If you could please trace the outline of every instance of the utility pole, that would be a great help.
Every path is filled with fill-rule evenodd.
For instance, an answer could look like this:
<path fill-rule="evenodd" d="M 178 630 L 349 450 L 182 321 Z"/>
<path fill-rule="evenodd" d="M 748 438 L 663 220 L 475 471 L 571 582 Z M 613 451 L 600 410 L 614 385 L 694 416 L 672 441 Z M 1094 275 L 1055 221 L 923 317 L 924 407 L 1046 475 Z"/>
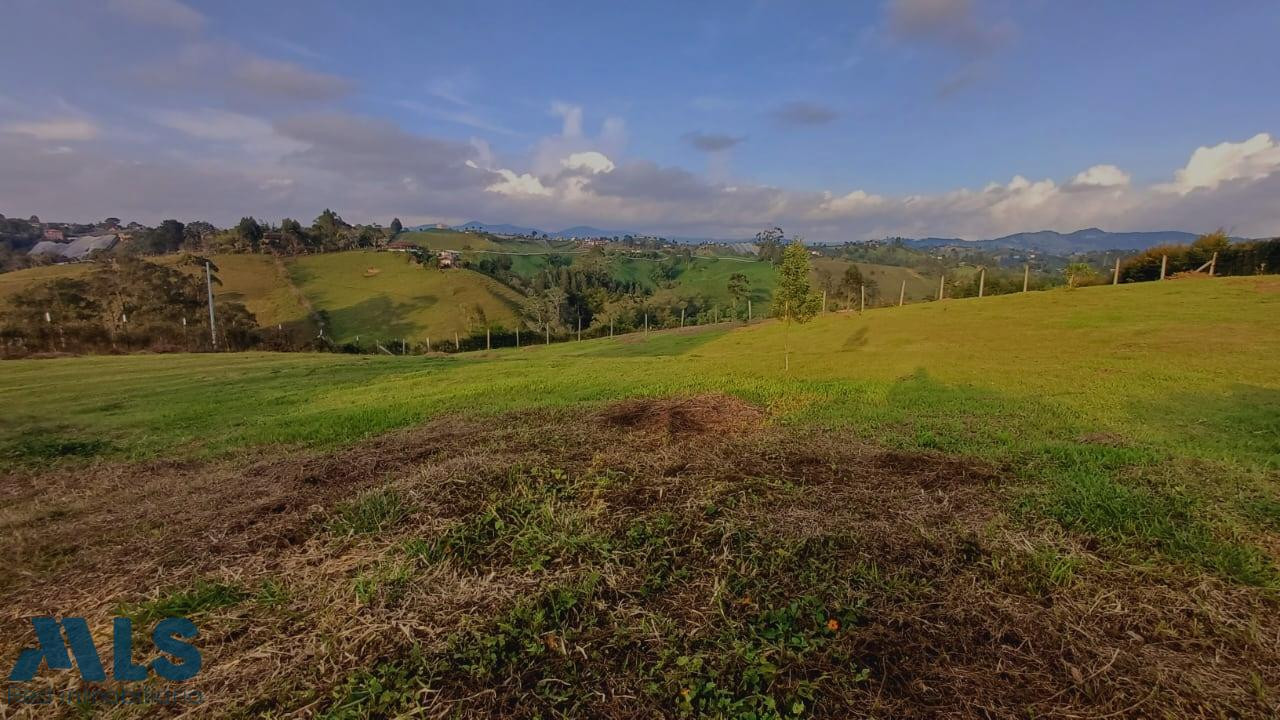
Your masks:
<path fill-rule="evenodd" d="M 865 285 L 860 285 L 860 314 L 865 312 Z"/>
<path fill-rule="evenodd" d="M 1160 280 L 1162 281 L 1166 279 L 1167 267 L 1167 262 L 1168 258 L 1167 254 L 1162 256 L 1160 275 Z"/>
<path fill-rule="evenodd" d="M 581 317 L 582 316 L 578 315 L 577 320 L 577 340 L 581 342 L 581 336 L 582 326 Z"/>
<path fill-rule="evenodd" d="M 748 323 L 752 322 L 752 301 L 748 298 Z"/>
<path fill-rule="evenodd" d="M 905 280 L 903 280 L 901 284 L 900 293 L 899 304 L 900 308 L 904 303 L 905 297 Z"/>
<path fill-rule="evenodd" d="M 979 293 L 978 297 L 981 298 L 984 296 L 985 282 L 985 267 L 980 270 L 980 276 Z"/>
<path fill-rule="evenodd" d="M 1024 280 L 1022 293 L 1026 293 L 1028 291 L 1029 277 L 1029 264 L 1024 264 Z"/>
<path fill-rule="evenodd" d="M 938 294 L 937 298 L 939 301 L 943 299 L 944 292 L 945 274 L 940 276 L 940 280 Z"/>
<path fill-rule="evenodd" d="M 491 350 L 491 335 L 490 328 L 486 325 L 486 351 Z"/>
<path fill-rule="evenodd" d="M 206 260 L 206 277 L 208 304 L 210 323 L 211 341 L 213 349 L 217 349 L 216 327 L 214 303 L 211 280 L 211 264 Z"/>
<path fill-rule="evenodd" d="M 824 288 L 822 295 L 822 313 L 826 314 L 827 310 L 827 292 Z"/>
<path fill-rule="evenodd" d="M 1113 273 L 1113 286 L 1118 285 L 1120 269 L 1120 260 L 1119 256 L 1117 256 Z"/>

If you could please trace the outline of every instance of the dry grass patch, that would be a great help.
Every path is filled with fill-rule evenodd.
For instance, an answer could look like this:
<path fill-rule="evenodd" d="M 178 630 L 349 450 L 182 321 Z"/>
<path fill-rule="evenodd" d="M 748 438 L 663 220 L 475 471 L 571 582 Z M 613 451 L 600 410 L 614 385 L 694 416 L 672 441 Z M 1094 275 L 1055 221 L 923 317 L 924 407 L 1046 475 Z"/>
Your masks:
<path fill-rule="evenodd" d="M 1280 679 L 1280 608 L 1273 594 L 1173 567 L 1131 569 L 1082 536 L 1011 520 L 1005 513 L 1011 493 L 998 470 L 947 456 L 889 451 L 862 443 L 849 433 L 768 427 L 757 410 L 719 395 L 626 402 L 586 415 L 555 411 L 516 414 L 488 423 L 446 418 L 329 454 L 301 453 L 215 464 L 99 465 L 84 471 L 9 477 L 4 533 L 8 576 L 1 600 L 0 657 L 10 658 L 32 638 L 23 618 L 39 613 L 86 615 L 95 629 L 123 610 L 144 618 L 177 607 L 200 626 L 204 669 L 194 682 L 208 699 L 193 715 L 379 717 L 416 713 L 429 717 L 917 717 L 1274 716 Z M 64 558 L 51 564 L 38 555 L 57 546 Z"/>

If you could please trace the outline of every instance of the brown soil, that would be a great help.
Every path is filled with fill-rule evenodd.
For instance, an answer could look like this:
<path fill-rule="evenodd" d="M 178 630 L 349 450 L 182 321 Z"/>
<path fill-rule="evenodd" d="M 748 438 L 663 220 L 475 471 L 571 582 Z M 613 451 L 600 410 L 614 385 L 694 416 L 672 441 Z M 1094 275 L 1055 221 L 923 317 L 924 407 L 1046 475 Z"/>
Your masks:
<path fill-rule="evenodd" d="M 760 425 L 763 416 L 760 410 L 732 396 L 715 394 L 660 398 L 642 398 L 622 401 L 601 411 L 598 416 L 605 424 L 620 428 L 673 435 L 681 435 L 739 431 Z"/>
<path fill-rule="evenodd" d="M 721 395 L 625 402 L 585 416 L 559 410 L 513 414 L 493 423 L 448 417 L 334 452 L 261 453 L 237 461 L 98 465 L 0 479 L 0 580 L 0 664 L 10 668 L 19 648 L 33 642 L 28 616 L 39 614 L 87 616 L 110 666 L 109 620 L 122 603 L 144 601 L 209 578 L 255 591 L 268 579 L 290 589 L 283 608 L 249 600 L 199 616 L 204 669 L 193 683 L 208 699 L 192 715 L 316 714 L 330 706 L 336 688 L 354 671 L 419 650 L 435 653 L 457 629 L 484 623 L 523 599 L 589 572 L 603 576 L 611 623 L 658 612 L 672 623 L 665 631 L 696 640 L 714 632 L 725 607 L 725 579 L 758 570 L 741 566 L 742 542 L 756 543 L 758 552 L 816 542 L 826 549 L 837 579 L 859 589 L 863 619 L 840 632 L 840 647 L 870 672 L 867 681 L 819 698 L 809 710 L 817 717 L 1276 717 L 1280 674 L 1280 603 L 1271 595 L 1172 568 L 1132 568 L 1052 529 L 1009 520 L 1010 494 L 997 470 L 947 456 L 885 451 L 846 433 L 769 428 L 755 409 Z M 620 539 L 637 520 L 674 517 L 669 541 L 692 547 L 685 572 L 655 595 L 641 595 L 634 569 L 566 554 L 537 569 L 486 558 L 469 567 L 450 561 L 418 565 L 401 593 L 360 601 L 353 582 L 403 564 L 405 542 L 437 536 L 511 492 L 519 478 L 540 469 L 593 489 L 558 509 Z M 675 714 L 674 706 L 648 700 L 626 669 L 655 663 L 639 640 L 624 646 L 582 638 L 564 656 L 585 658 L 607 678 L 568 714 L 580 717 L 652 717 Z M 459 674 L 420 690 L 415 702 L 425 715 L 544 717 L 558 712 L 535 699 L 521 678 L 479 684 Z M 349 537 L 328 530 L 335 506 L 371 488 L 392 488 L 412 508 L 407 517 L 383 532 Z M 1034 551 L 1045 546 L 1079 562 L 1071 583 L 1038 586 Z M 70 673 L 45 670 L 39 677 L 65 683 Z M 837 677 L 854 668 L 830 667 L 823 671 Z M 44 716 L 48 707 L 13 710 Z"/>

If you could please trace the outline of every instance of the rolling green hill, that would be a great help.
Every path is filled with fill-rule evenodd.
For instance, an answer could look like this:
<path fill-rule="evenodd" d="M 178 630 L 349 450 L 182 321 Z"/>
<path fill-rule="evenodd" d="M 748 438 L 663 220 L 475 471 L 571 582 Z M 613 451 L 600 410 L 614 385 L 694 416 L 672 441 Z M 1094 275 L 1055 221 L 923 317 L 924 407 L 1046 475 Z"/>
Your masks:
<path fill-rule="evenodd" d="M 208 257 L 218 268 L 218 276 L 222 283 L 213 290 L 219 299 L 243 303 L 263 327 L 279 325 L 296 328 L 311 335 L 316 331 L 304 299 L 291 284 L 283 263 L 268 255 L 222 254 Z M 155 260 L 165 264 L 176 262 L 176 256 L 166 256 Z M 200 269 L 192 268 L 191 272 L 199 274 Z"/>
<path fill-rule="evenodd" d="M 399 253 L 353 251 L 291 258 L 287 263 L 290 279 L 316 310 L 327 313 L 329 323 L 327 334 L 338 342 L 352 341 L 358 336 L 421 342 L 430 336 L 439 341 L 456 333 L 465 334 L 486 323 L 512 328 L 520 298 L 518 294 L 489 277 L 465 269 L 443 270 L 412 263 L 407 255 Z"/>

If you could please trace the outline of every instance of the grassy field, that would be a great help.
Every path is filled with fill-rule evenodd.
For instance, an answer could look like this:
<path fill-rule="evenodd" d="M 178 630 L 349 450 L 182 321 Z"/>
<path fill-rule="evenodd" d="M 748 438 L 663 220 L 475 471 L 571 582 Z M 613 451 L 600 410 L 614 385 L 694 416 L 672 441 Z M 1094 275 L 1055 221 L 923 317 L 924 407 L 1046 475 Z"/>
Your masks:
<path fill-rule="evenodd" d="M 67 277 L 80 277 L 87 274 L 93 270 L 93 266 L 85 264 L 60 264 L 3 273 L 0 273 L 0 301 L 4 301 L 10 296 L 27 288 L 36 283 Z"/>
<path fill-rule="evenodd" d="M 308 311 L 298 292 L 292 285 L 284 265 L 271 256 L 257 255 L 229 254 L 210 256 L 210 260 L 218 267 L 218 276 L 223 283 L 214 289 L 220 299 L 244 304 L 255 316 L 259 324 L 269 328 L 279 324 L 300 328 L 313 335 L 315 330 Z M 169 262 L 176 256 L 168 256 L 158 259 L 162 263 Z"/>
<path fill-rule="evenodd" d="M 179 606 L 198 617 L 211 645 L 208 715 L 288 713 L 307 707 L 331 717 L 382 717 L 411 711 L 468 716 L 930 717 L 945 714 L 1009 717 L 1125 715 L 1275 717 L 1280 699 L 1280 284 L 1274 276 L 1082 288 L 829 314 L 803 325 L 756 322 L 435 358 L 264 354 L 106 357 L 6 362 L 0 382 L 0 457 L 12 469 L 0 529 L 10 540 L 1 559 L 17 595 L 0 596 L 14 618 L 30 607 L 71 609 L 87 588 L 104 584 L 85 567 L 124 567 L 93 612 L 122 607 L 142 618 Z M 218 539 L 200 555 L 166 552 L 174 532 Z M 92 548 L 75 539 L 91 530 L 101 538 Z M 295 663 L 288 641 L 306 648 Z"/>
<path fill-rule="evenodd" d="M 929 278 L 910 268 L 868 263 L 852 263 L 857 265 L 865 280 L 874 282 L 876 286 L 876 295 L 868 298 L 868 304 L 897 304 L 899 293 L 903 291 L 906 302 L 935 299 L 937 290 L 937 277 Z M 822 286 L 822 271 L 827 272 L 837 286 L 850 262 L 839 258 L 814 258 L 812 278 L 818 287 Z"/>
<path fill-rule="evenodd" d="M 725 391 L 770 408 L 777 421 L 854 425 L 901 440 L 936 434 L 933 444 L 973 455 L 1008 446 L 1013 429 L 1022 437 L 1067 439 L 1084 432 L 1115 432 L 1152 449 L 1275 465 L 1280 446 L 1276 429 L 1280 317 L 1274 279 L 1231 278 L 1206 284 L 1189 282 L 1064 290 L 881 309 L 864 315 L 835 313 L 790 328 L 770 321 L 726 332 L 728 326 L 436 358 L 277 354 L 108 357 L 6 362 L 1 392 L 9 409 L 6 438 L 28 425 L 63 424 L 97 433 L 143 435 L 152 453 L 203 438 L 210 448 L 281 441 L 341 442 L 451 411 L 485 412 L 698 390 Z M 422 276 L 455 276 L 411 267 L 363 278 L 370 261 L 393 267 L 405 261 L 394 255 L 355 254 L 355 259 L 327 256 L 350 265 L 351 282 L 411 282 Z M 265 392 L 274 400 L 262 406 L 252 396 Z M 220 393 L 231 395 L 231 403 L 209 401 Z M 34 385 L 43 388 L 38 398 L 23 392 Z"/>
<path fill-rule="evenodd" d="M 330 321 L 329 336 L 340 342 L 351 341 L 357 336 L 387 339 L 403 338 L 410 342 L 421 342 L 433 334 L 438 342 L 456 332 L 467 335 L 474 326 L 483 327 L 482 317 L 495 325 L 512 326 L 520 298 L 516 293 L 490 278 L 469 270 L 443 271 L 410 263 L 406 254 L 356 251 L 293 258 L 288 265 L 291 280 L 316 308 L 326 311 Z"/>

